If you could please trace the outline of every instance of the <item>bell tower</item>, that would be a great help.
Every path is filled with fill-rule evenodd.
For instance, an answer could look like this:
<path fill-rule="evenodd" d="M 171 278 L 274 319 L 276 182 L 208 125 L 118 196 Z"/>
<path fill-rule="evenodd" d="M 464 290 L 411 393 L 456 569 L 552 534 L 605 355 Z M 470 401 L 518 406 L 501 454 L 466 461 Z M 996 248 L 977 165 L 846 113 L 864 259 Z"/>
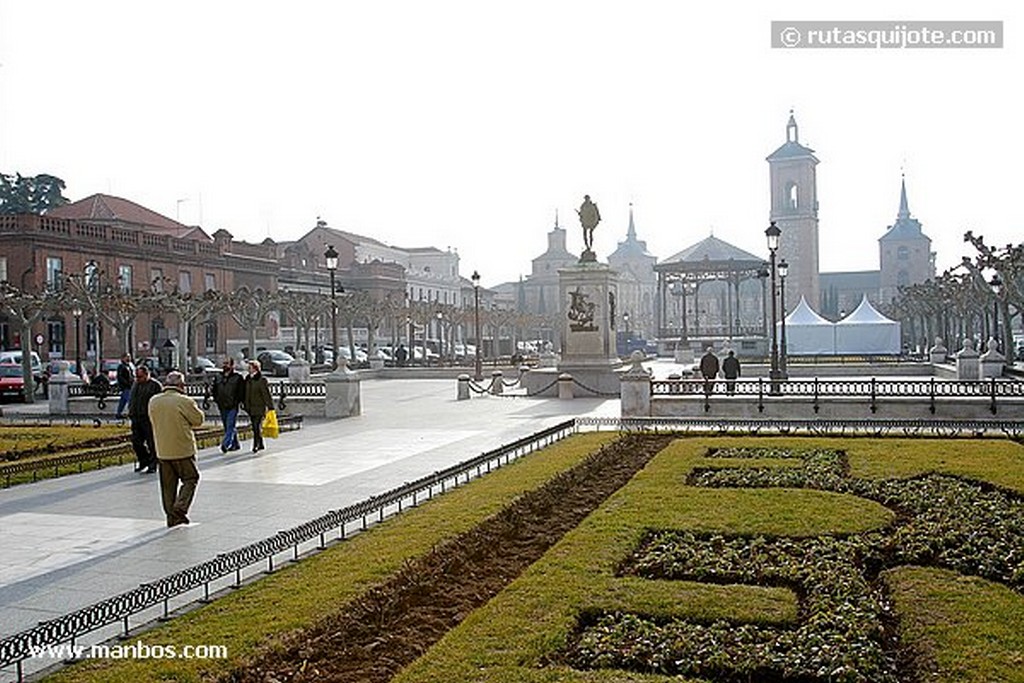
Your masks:
<path fill-rule="evenodd" d="M 800 143 L 797 123 L 792 111 L 786 125 L 786 142 L 765 159 L 769 162 L 771 206 L 769 221 L 775 221 L 782 232 L 777 258 L 788 262 L 789 268 L 786 280 L 786 305 L 791 311 L 803 295 L 815 310 L 820 310 L 818 205 L 816 189 L 816 166 L 819 162 L 813 150 Z"/>

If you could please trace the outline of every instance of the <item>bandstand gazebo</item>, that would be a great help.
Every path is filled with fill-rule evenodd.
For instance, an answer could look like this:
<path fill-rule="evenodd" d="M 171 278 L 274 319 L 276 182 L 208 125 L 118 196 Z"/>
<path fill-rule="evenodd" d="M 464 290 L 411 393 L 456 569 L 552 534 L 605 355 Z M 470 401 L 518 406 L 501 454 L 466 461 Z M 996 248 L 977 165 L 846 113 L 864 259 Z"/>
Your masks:
<path fill-rule="evenodd" d="M 749 253 L 712 235 L 657 264 L 654 269 L 657 274 L 657 321 L 659 353 L 669 354 L 680 349 L 692 349 L 699 352 L 709 345 L 721 346 L 726 339 L 739 356 L 762 356 L 766 353 L 767 324 L 767 265 L 764 259 Z"/>

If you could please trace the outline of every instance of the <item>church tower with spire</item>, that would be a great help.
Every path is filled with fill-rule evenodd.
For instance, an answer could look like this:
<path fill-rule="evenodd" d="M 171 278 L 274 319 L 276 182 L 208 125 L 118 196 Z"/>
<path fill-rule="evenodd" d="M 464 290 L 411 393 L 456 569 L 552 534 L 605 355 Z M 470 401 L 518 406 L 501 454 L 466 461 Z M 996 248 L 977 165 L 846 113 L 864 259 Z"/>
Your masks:
<path fill-rule="evenodd" d="M 658 335 L 655 326 L 655 297 L 657 290 L 657 278 L 654 267 L 658 259 L 647 251 L 646 242 L 637 238 L 632 203 L 630 203 L 627 233 L 625 241 L 619 242 L 617 248 L 608 258 L 608 263 L 618 274 L 618 315 L 629 313 L 629 327 L 634 337 L 652 339 Z"/>
<path fill-rule="evenodd" d="M 812 307 L 820 310 L 818 203 L 816 189 L 816 166 L 819 162 L 813 150 L 800 143 L 797 123 L 791 109 L 786 128 L 786 142 L 767 157 L 770 174 L 770 221 L 775 221 L 782 232 L 777 260 L 785 259 L 789 266 L 786 282 L 786 307 L 791 311 L 803 295 Z"/>
<path fill-rule="evenodd" d="M 880 303 L 886 304 L 898 296 L 898 287 L 923 282 L 935 275 L 934 254 L 931 250 L 931 240 L 923 233 L 920 222 L 911 216 L 904 176 L 901 180 L 900 202 L 896 220 L 879 239 L 880 261 Z"/>

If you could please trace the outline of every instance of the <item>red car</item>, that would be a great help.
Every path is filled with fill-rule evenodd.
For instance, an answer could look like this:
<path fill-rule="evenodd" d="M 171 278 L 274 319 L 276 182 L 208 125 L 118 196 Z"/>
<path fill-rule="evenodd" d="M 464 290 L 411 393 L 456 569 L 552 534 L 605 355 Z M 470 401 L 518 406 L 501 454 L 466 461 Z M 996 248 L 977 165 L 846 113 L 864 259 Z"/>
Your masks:
<path fill-rule="evenodd" d="M 0 396 L 14 395 L 25 401 L 25 391 L 22 366 L 19 364 L 0 364 Z"/>

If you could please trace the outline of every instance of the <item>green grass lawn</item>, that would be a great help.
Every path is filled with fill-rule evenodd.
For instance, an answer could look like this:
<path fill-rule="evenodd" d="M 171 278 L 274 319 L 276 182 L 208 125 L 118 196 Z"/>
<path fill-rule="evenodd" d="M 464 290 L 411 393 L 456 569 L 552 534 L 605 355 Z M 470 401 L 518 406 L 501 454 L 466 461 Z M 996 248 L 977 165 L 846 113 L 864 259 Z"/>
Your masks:
<path fill-rule="evenodd" d="M 871 439 L 687 437 L 676 441 L 491 601 L 473 613 L 394 680 L 403 682 L 666 681 L 667 677 L 610 670 L 576 671 L 551 660 L 566 644 L 581 614 L 619 611 L 640 613 L 658 618 L 680 617 L 697 621 L 786 625 L 797 621 L 797 596 L 787 588 L 653 580 L 616 576 L 616 569 L 651 528 L 810 538 L 883 529 L 893 522 L 893 513 L 882 505 L 856 496 L 809 489 L 740 489 L 687 487 L 686 476 L 696 467 L 793 467 L 786 459 L 728 460 L 703 457 L 708 448 L 846 449 L 852 476 L 872 479 L 905 478 L 928 472 L 943 472 L 985 481 L 1024 493 L 1024 447 L 1002 440 Z M 576 463 L 612 435 L 586 434 L 564 441 L 448 494 L 140 637 L 145 643 L 228 645 L 229 661 L 91 662 L 67 669 L 53 678 L 62 681 L 199 681 L 226 670 L 258 649 L 274 645 L 273 635 L 307 626 L 355 597 L 443 539 L 465 531 L 521 494 Z M 886 573 L 906 637 L 920 644 L 937 669 L 930 681 L 1020 680 L 1024 605 L 1021 595 L 995 583 L 932 569 L 906 568 Z M 972 679 L 964 671 L 984 672 Z"/>

